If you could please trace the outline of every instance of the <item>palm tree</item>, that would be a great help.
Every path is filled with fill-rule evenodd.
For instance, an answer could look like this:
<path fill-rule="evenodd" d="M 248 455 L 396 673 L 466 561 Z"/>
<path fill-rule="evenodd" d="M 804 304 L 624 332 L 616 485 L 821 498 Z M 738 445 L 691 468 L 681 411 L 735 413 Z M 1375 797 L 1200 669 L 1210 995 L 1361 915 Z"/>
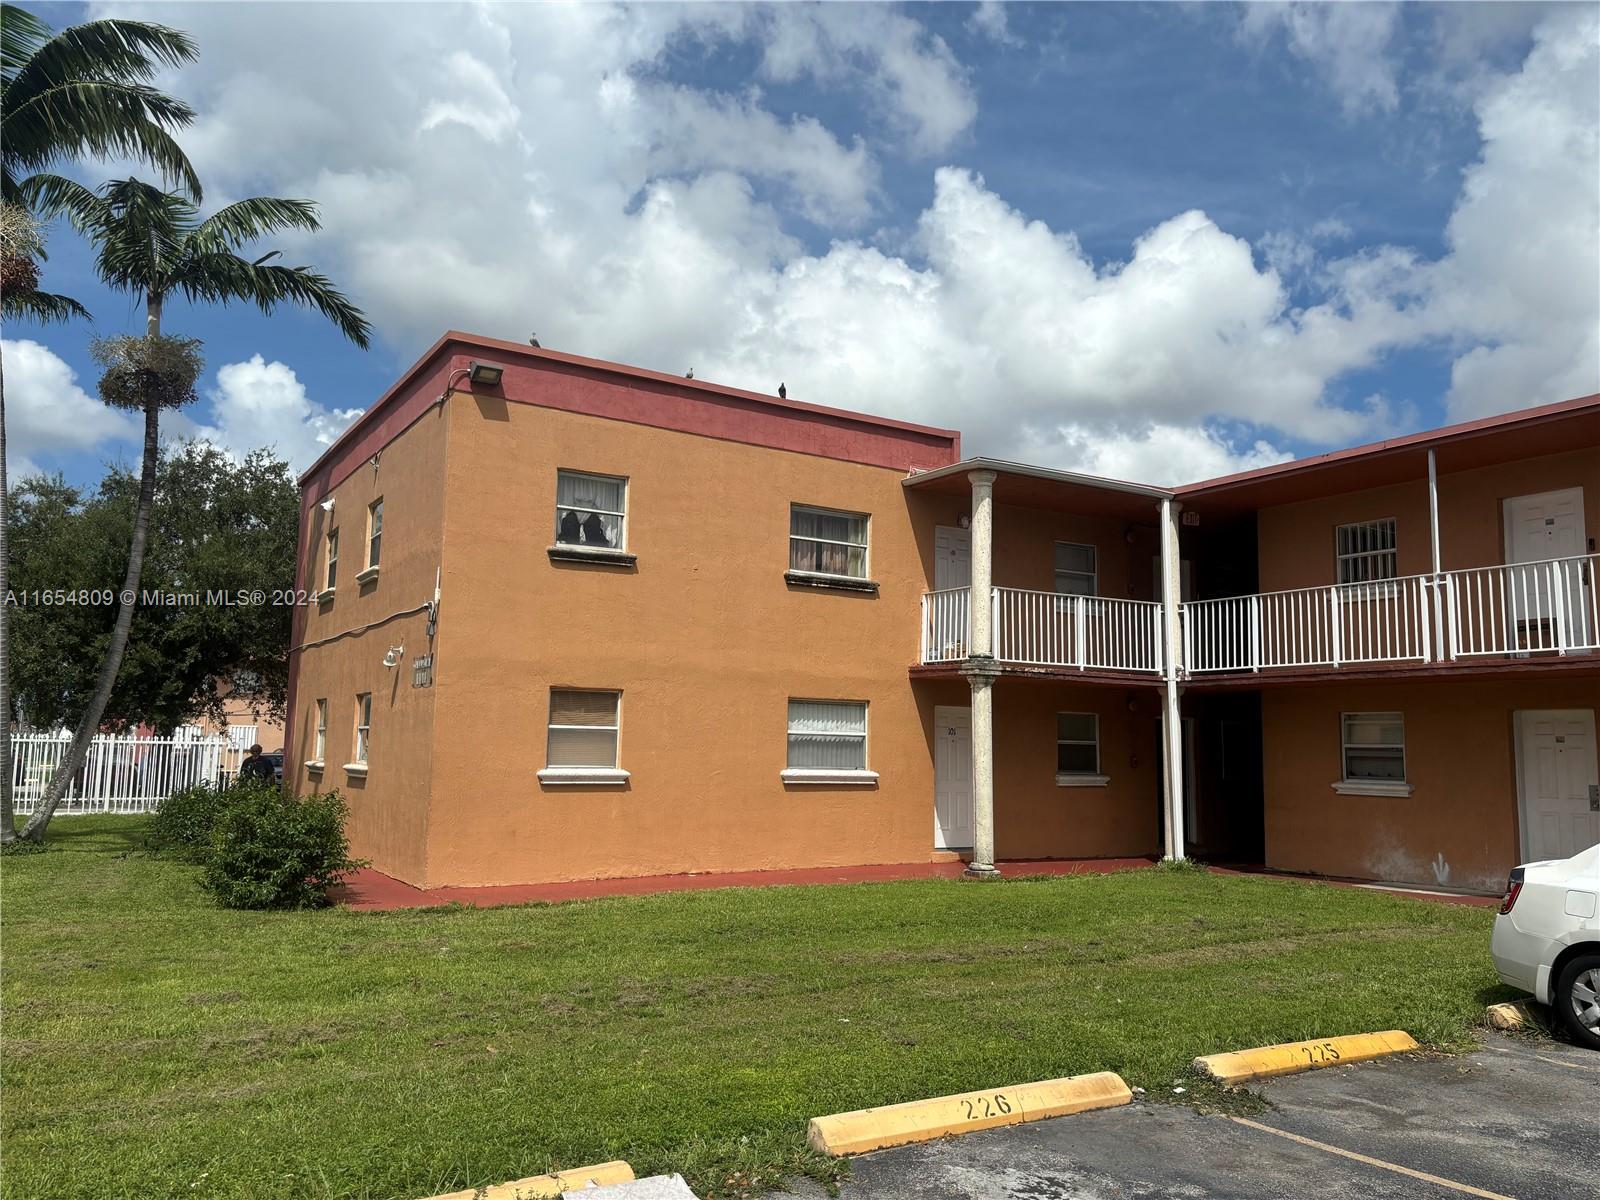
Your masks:
<path fill-rule="evenodd" d="M 49 168 L 64 160 L 112 155 L 146 160 L 200 199 L 199 179 L 170 131 L 189 123 L 195 115 L 188 106 L 154 89 L 149 83 L 161 66 L 177 66 L 194 58 L 198 50 L 186 35 L 159 25 L 123 20 L 99 20 L 68 28 L 53 36 L 48 26 L 26 8 L 0 4 L 0 218 L 4 223 L 0 289 L 0 317 L 48 322 L 89 315 L 74 299 L 37 290 L 37 261 L 43 257 L 42 240 L 27 208 L 27 196 Z M 9 611 L 0 603 L 0 844 L 15 840 L 10 724 Z M 8 591 L 8 483 L 5 472 L 5 425 L 3 364 L 0 360 L 0 597 Z"/>
<path fill-rule="evenodd" d="M 306 267 L 275 265 L 276 251 L 253 259 L 239 253 L 241 246 L 278 231 L 319 229 L 315 204 L 305 200 L 254 198 L 232 204 L 202 220 L 196 205 L 182 196 L 134 179 L 108 182 L 97 193 L 59 178 L 36 192 L 47 213 L 66 213 L 97 249 L 97 271 L 104 284 L 143 300 L 147 322 L 144 335 L 99 342 L 95 353 L 106 370 L 100 385 L 102 398 L 115 405 L 140 408 L 144 416 L 143 468 L 127 571 L 112 635 L 90 704 L 43 799 L 20 836 L 39 840 L 71 778 L 77 773 L 102 718 L 125 651 L 139 585 L 159 454 L 159 411 L 191 401 L 200 365 L 197 342 L 163 334 L 163 309 L 170 298 L 221 304 L 247 300 L 267 313 L 286 302 L 317 310 L 357 346 L 367 347 L 371 328 L 364 315 L 324 276 Z"/>

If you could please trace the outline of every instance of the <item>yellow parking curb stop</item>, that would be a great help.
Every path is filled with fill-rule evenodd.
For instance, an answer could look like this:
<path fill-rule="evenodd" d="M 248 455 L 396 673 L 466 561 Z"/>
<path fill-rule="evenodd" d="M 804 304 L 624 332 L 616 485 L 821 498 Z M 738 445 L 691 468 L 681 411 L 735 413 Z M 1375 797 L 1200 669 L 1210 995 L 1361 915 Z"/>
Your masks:
<path fill-rule="evenodd" d="M 814 1118 L 809 1122 L 808 1141 L 815 1150 L 835 1157 L 1126 1104 L 1132 1101 L 1132 1093 L 1120 1076 L 1109 1071 L 921 1100 Z"/>
<path fill-rule="evenodd" d="M 492 1186 L 464 1190 L 436 1196 L 428 1200 L 553 1200 L 567 1191 L 631 1182 L 636 1178 L 631 1167 L 626 1161 L 613 1161 L 602 1164 L 520 1179 Z"/>
<path fill-rule="evenodd" d="M 1234 1084 L 1332 1066 L 1364 1061 L 1420 1049 L 1415 1040 L 1405 1031 L 1392 1030 L 1382 1032 L 1352 1035 L 1290 1043 L 1195 1058 L 1193 1065 L 1197 1071 L 1221 1082 Z"/>

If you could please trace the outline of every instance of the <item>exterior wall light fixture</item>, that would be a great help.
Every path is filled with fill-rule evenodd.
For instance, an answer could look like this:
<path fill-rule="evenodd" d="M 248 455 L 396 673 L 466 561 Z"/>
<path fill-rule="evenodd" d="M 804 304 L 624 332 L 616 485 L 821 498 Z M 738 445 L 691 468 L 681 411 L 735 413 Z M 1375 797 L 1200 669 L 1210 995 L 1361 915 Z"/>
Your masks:
<path fill-rule="evenodd" d="M 469 378 L 473 384 L 489 387 L 494 387 L 499 385 L 502 379 L 505 368 L 501 365 L 475 360 L 469 365 Z"/>

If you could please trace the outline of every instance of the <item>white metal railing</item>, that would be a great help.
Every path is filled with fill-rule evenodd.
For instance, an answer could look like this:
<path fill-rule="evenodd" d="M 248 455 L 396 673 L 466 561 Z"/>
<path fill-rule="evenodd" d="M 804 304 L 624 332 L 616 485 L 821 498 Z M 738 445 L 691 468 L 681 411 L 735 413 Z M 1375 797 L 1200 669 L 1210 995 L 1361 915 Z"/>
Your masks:
<path fill-rule="evenodd" d="M 57 810 L 57 814 L 150 812 L 173 791 L 197 783 L 220 783 L 236 774 L 242 748 L 231 745 L 223 735 L 191 736 L 180 735 L 167 737 L 96 735 L 91 742 L 83 765 L 75 775 Z M 69 733 L 13 734 L 13 793 L 18 814 L 33 813 L 70 745 Z"/>
<path fill-rule="evenodd" d="M 1028 665 L 1158 673 L 1162 668 L 1160 603 L 1080 596 L 1013 588 L 994 588 L 992 599 L 993 654 L 1002 661 Z M 968 656 L 970 645 L 970 588 L 955 588 L 925 593 L 922 598 L 921 662 L 928 663 L 959 661 Z"/>
<path fill-rule="evenodd" d="M 1162 668 L 1161 604 L 1155 602 L 1074 595 L 1005 587 L 994 588 L 994 654 L 998 660 L 1020 664 L 1138 672 L 1159 672 Z"/>
<path fill-rule="evenodd" d="M 1595 584 L 1600 555 L 1583 556 L 1445 572 L 1443 593 L 1451 658 L 1600 650 L 1600 589 Z"/>
<path fill-rule="evenodd" d="M 1410 662 L 1429 663 L 1484 657 L 1600 652 L 1600 555 L 1591 555 L 1450 571 L 1366 583 L 1294 589 L 1181 604 L 1181 670 L 1196 674 Z M 1163 670 L 1164 625 L 1160 603 L 995 587 L 992 611 L 994 655 L 999 661 L 1038 666 L 1157 673 Z M 922 595 L 922 663 L 964 660 L 970 649 L 970 589 L 960 587 Z"/>
<path fill-rule="evenodd" d="M 1182 605 L 1183 663 L 1189 672 L 1196 673 L 1430 660 L 1433 656 L 1433 621 L 1429 595 L 1433 585 L 1432 577 L 1412 576 L 1378 582 L 1297 589 L 1219 599 L 1188 602 Z"/>
<path fill-rule="evenodd" d="M 964 587 L 923 593 L 922 601 L 921 663 L 958 661 L 967 657 L 970 640 L 970 589 Z"/>

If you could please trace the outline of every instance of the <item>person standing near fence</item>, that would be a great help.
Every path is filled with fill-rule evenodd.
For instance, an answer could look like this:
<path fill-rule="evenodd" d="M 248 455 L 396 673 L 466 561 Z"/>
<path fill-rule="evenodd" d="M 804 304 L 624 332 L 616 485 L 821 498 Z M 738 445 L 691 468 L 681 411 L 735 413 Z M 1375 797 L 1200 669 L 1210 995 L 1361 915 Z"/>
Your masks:
<path fill-rule="evenodd" d="M 271 781 L 276 777 L 273 765 L 263 756 L 263 747 L 259 744 L 252 744 L 239 769 L 238 777 L 241 781 L 252 779 Z"/>

